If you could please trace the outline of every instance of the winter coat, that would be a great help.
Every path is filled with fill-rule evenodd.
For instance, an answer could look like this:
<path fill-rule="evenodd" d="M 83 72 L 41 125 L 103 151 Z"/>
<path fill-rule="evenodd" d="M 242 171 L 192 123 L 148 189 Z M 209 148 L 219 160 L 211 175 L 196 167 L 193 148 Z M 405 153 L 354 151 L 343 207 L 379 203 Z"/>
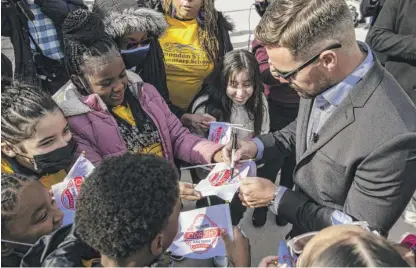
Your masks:
<path fill-rule="evenodd" d="M 166 81 L 166 76 L 163 52 L 159 42 L 158 37 L 165 31 L 168 26 L 163 14 L 148 8 L 151 7 L 140 1 L 120 0 L 116 1 L 108 0 L 94 0 L 93 12 L 97 13 L 103 20 L 106 31 L 118 44 L 123 37 L 136 32 L 146 32 L 148 37 L 152 38 L 150 45 L 150 49 L 145 59 L 141 63 L 136 66 L 135 72 L 140 75 L 143 81 L 152 85 L 157 89 L 168 105 L 171 111 L 180 119 L 185 111 L 170 102 L 169 97 L 169 93 Z"/>
<path fill-rule="evenodd" d="M 100 254 L 81 241 L 74 235 L 74 231 L 71 224 L 57 230 L 51 234 L 44 236 L 33 245 L 23 258 L 20 266 L 23 267 L 101 267 L 100 258 Z"/>
<path fill-rule="evenodd" d="M 117 121 L 109 111 L 107 107 L 98 95 L 94 94 L 87 97 L 80 96 L 76 88 L 72 82 L 68 82 L 63 88 L 56 93 L 53 97 L 66 116 L 75 140 L 78 144 L 77 153 L 86 152 L 86 157 L 94 164 L 100 163 L 103 158 L 121 155 L 127 151 L 126 145 L 119 131 Z M 176 116 L 172 114 L 163 98 L 152 85 L 142 82 L 139 76 L 128 70 L 129 88 L 137 99 L 142 109 L 150 118 L 156 126 L 160 135 L 164 155 L 165 159 L 174 164 L 174 158 L 193 164 L 210 163 L 215 153 L 220 150 L 221 146 L 198 137 L 190 133 L 188 129 L 184 127 Z"/>
<path fill-rule="evenodd" d="M 53 93 L 62 86 L 67 81 L 68 77 L 64 68 L 59 61 L 53 60 L 41 55 L 34 57 L 30 44 L 30 38 L 28 32 L 28 23 L 27 18 L 20 13 L 16 8 L 11 5 L 2 2 L 1 11 L 1 35 L 9 37 L 14 49 L 15 65 L 15 71 L 14 78 L 18 80 L 45 87 Z M 39 5 L 43 13 L 52 20 L 56 29 L 62 48 L 63 48 L 63 39 L 61 27 L 68 13 L 79 8 L 83 8 L 88 9 L 82 0 L 35 0 L 35 4 Z M 52 72 L 57 76 L 52 83 L 44 83 L 38 78 L 38 74 L 42 75 L 53 76 Z"/>

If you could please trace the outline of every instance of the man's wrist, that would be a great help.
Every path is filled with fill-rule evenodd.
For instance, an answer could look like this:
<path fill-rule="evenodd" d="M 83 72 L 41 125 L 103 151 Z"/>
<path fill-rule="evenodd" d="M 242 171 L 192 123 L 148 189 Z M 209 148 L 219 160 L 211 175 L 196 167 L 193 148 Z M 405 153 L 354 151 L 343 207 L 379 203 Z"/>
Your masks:
<path fill-rule="evenodd" d="M 275 214 L 276 215 L 278 215 L 278 211 L 280 202 L 283 197 L 284 193 L 286 192 L 287 188 L 283 186 L 276 186 L 276 189 L 274 193 L 273 198 L 269 204 L 268 206 L 269 210 Z"/>
<path fill-rule="evenodd" d="M 258 160 L 261 160 L 263 157 L 264 148 L 264 144 L 262 143 L 260 139 L 256 138 L 254 138 L 251 140 L 255 143 L 257 148 L 257 152 L 255 158 L 256 162 Z"/>

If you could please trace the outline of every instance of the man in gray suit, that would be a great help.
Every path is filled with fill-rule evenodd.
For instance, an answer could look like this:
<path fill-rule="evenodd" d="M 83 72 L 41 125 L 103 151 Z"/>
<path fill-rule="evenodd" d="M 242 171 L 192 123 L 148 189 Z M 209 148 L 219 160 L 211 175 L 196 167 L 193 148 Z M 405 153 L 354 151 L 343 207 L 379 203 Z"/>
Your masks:
<path fill-rule="evenodd" d="M 284 157 L 296 150 L 297 165 L 294 172 L 295 191 L 278 186 L 263 178 L 247 178 L 240 188 L 240 198 L 247 207 L 268 207 L 271 211 L 284 217 L 293 224 L 291 237 L 309 231 L 316 231 L 331 225 L 359 220 L 365 221 L 374 229 L 386 235 L 402 213 L 416 188 L 416 108 L 405 92 L 392 76 L 383 68 L 365 43 L 357 43 L 351 14 L 344 0 L 276 0 L 268 8 L 256 30 L 256 36 L 266 47 L 270 60 L 271 72 L 283 83 L 289 83 L 301 97 L 299 113 L 296 121 L 279 131 L 261 136 L 250 141 L 239 141 L 235 159 L 248 158 L 262 159 L 280 165 Z M 225 161 L 230 162 L 231 145 L 226 145 L 223 150 Z"/>

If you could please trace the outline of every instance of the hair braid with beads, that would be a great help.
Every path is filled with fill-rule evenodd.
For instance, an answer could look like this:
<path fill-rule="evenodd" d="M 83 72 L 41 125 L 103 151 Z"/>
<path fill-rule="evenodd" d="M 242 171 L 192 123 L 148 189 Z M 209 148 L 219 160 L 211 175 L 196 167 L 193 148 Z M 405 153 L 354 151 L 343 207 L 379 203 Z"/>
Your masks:
<path fill-rule="evenodd" d="M 32 137 L 35 131 L 35 127 L 40 119 L 49 113 L 54 112 L 59 109 L 57 105 L 50 96 L 38 88 L 30 85 L 16 84 L 2 89 L 1 104 L 1 138 L 6 141 L 12 144 L 17 144 Z"/>
<path fill-rule="evenodd" d="M 121 57 L 119 51 L 115 42 L 105 31 L 104 25 L 100 17 L 96 14 L 84 9 L 79 9 L 69 13 L 63 24 L 62 29 L 64 36 L 64 43 L 65 47 L 64 51 L 65 55 L 65 64 L 68 74 L 70 75 L 84 76 L 86 62 L 90 63 L 94 57 L 97 67 L 98 67 L 103 65 L 109 53 Z M 97 63 L 97 58 L 100 63 Z"/>
<path fill-rule="evenodd" d="M 197 19 L 198 25 L 198 37 L 200 44 L 206 53 L 208 57 L 211 61 L 215 61 L 219 55 L 219 42 L 216 37 L 217 30 L 218 13 L 216 9 L 215 10 L 214 0 L 203 0 L 203 3 L 201 9 L 204 15 L 203 18 Z M 166 15 L 172 16 L 173 5 L 172 0 L 163 0 L 163 9 Z"/>
<path fill-rule="evenodd" d="M 1 174 L 1 223 L 2 229 L 1 231 L 2 235 L 7 231 L 5 223 L 18 211 L 20 199 L 20 191 L 24 184 L 34 179 L 34 178 L 21 175 L 17 174 Z"/>

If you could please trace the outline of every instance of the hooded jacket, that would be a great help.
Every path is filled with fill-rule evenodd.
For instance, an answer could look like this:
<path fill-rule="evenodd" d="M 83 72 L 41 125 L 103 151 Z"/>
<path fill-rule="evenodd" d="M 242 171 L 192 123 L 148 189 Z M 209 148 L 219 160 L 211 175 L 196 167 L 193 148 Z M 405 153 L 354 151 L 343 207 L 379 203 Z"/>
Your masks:
<path fill-rule="evenodd" d="M 57 230 L 51 234 L 46 235 L 36 242 L 36 244 L 30 248 L 23 258 L 21 263 L 21 267 L 101 267 L 100 262 L 100 254 L 84 243 L 79 240 L 74 234 L 74 231 L 71 224 Z"/>
<path fill-rule="evenodd" d="M 163 14 L 151 9 L 152 5 L 148 2 L 124 0 L 94 0 L 93 12 L 97 13 L 103 20 L 106 32 L 119 44 L 123 37 L 136 32 L 146 32 L 148 38 L 152 38 L 150 45 L 150 50 L 142 63 L 136 66 L 135 72 L 140 75 L 145 82 L 151 84 L 157 89 L 168 105 L 171 111 L 179 118 L 183 115 L 184 111 L 170 102 L 169 98 L 169 94 L 166 81 L 166 77 L 163 52 L 158 41 L 158 37 L 163 34 L 168 26 Z"/>
<path fill-rule="evenodd" d="M 103 158 L 121 155 L 128 151 L 126 145 L 119 131 L 117 121 L 109 111 L 106 105 L 98 95 L 94 94 L 85 97 L 80 95 L 73 83 L 70 80 L 65 86 L 56 93 L 53 97 L 67 118 L 69 124 L 74 138 L 78 145 L 77 150 L 77 154 L 85 151 L 86 157 L 94 164 L 101 162 Z M 140 105 L 143 110 L 155 124 L 160 135 L 164 155 L 165 159 L 174 165 L 174 158 L 193 164 L 210 163 L 215 153 L 220 150 L 221 146 L 193 135 L 188 129 L 184 127 L 176 116 L 172 114 L 162 97 L 152 85 L 142 82 L 141 78 L 132 72 L 128 71 L 129 86 L 128 88 L 138 100 Z"/>

